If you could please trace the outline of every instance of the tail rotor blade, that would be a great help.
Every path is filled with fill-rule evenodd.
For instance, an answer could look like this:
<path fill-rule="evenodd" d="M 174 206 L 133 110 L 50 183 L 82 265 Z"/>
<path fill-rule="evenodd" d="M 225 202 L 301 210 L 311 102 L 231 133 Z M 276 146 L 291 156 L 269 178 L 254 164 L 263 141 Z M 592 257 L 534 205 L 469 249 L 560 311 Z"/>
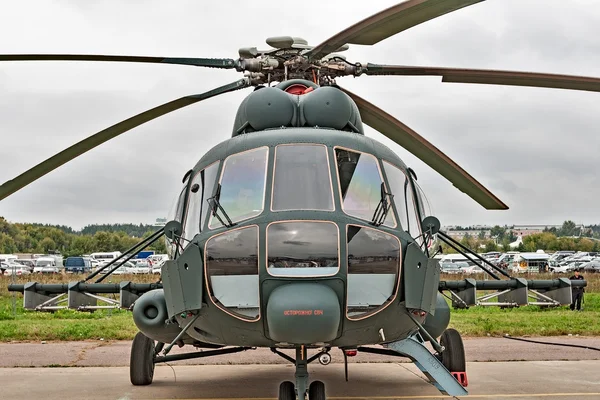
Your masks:
<path fill-rule="evenodd" d="M 248 79 L 242 79 L 235 82 L 225 85 L 204 93 L 200 94 L 182 97 L 136 115 L 101 131 L 75 144 L 35 166 L 13 179 L 6 182 L 0 186 L 0 201 L 48 173 L 66 163 L 94 148 L 136 127 L 161 116 L 179 109 L 209 98 L 222 94 L 245 88 L 251 85 Z"/>
<path fill-rule="evenodd" d="M 447 179 L 457 188 L 468 195 L 487 209 L 495 209 L 502 210 L 508 208 L 505 204 L 456 163 L 432 144 L 413 130 L 381 109 L 346 89 L 340 88 L 352 98 L 358 106 L 363 123 L 367 124 L 409 151 Z"/>

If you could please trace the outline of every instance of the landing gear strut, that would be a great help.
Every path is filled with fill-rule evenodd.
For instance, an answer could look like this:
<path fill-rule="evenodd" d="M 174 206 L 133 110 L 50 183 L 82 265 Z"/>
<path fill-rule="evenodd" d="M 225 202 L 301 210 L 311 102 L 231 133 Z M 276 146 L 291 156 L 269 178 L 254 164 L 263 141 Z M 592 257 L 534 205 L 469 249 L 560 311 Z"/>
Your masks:
<path fill-rule="evenodd" d="M 296 395 L 298 400 L 306 400 L 308 395 L 308 400 L 326 400 L 325 387 L 324 383 L 320 381 L 314 381 L 308 386 L 309 375 L 307 367 L 310 362 L 319 359 L 320 362 L 323 363 L 322 359 L 330 362 L 329 348 L 324 349 L 314 356 L 307 358 L 307 350 L 303 345 L 296 349 L 296 355 L 295 359 L 281 352 L 272 347 L 272 352 L 289 361 L 295 364 L 296 369 L 295 376 L 295 384 L 289 381 L 282 382 L 279 387 L 279 391 L 278 400 L 296 400 Z"/>

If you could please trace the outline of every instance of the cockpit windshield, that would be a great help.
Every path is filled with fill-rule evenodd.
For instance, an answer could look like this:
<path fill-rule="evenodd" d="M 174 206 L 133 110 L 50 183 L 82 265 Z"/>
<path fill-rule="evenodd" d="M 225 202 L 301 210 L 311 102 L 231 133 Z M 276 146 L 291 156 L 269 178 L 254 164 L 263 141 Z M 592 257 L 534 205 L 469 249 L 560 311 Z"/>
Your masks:
<path fill-rule="evenodd" d="M 276 149 L 273 186 L 272 211 L 291 210 L 322 210 L 333 211 L 333 194 L 331 186 L 330 172 L 326 147 L 322 145 L 300 144 L 293 145 L 279 145 Z"/>
<path fill-rule="evenodd" d="M 234 223 L 259 215 L 263 212 L 265 190 L 268 147 L 262 147 L 229 156 L 225 161 L 215 200 L 221 205 L 222 210 L 215 210 L 222 220 L 230 220 Z M 213 229 L 224 225 L 217 217 L 212 216 L 209 227 Z M 221 211 L 225 210 L 226 215 Z"/>
<path fill-rule="evenodd" d="M 387 204 L 389 200 L 389 196 L 385 187 L 379 168 L 377 159 L 373 156 L 369 154 L 356 152 L 338 148 L 335 150 L 342 201 L 344 211 L 348 214 L 369 221 L 374 221 L 378 210 L 382 204 Z M 392 227 L 396 226 L 395 219 L 392 212 L 387 212 L 382 219 L 383 225 Z"/>

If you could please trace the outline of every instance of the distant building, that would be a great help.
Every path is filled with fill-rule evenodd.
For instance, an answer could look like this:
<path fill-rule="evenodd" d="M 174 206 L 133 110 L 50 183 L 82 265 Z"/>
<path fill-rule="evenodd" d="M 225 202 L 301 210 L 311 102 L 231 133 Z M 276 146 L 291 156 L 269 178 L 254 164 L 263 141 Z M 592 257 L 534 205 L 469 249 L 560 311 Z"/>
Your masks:
<path fill-rule="evenodd" d="M 467 235 L 477 238 L 483 231 L 484 238 L 488 239 L 491 238 L 491 232 L 492 226 L 484 225 L 460 226 L 454 225 L 452 226 L 444 226 L 441 230 L 446 232 L 448 235 L 456 240 L 460 240 Z M 507 231 L 513 231 L 514 235 L 522 238 L 534 234 L 538 234 L 552 228 L 560 229 L 563 225 L 539 224 L 517 224 L 508 226 Z M 583 225 L 577 225 L 577 228 L 583 228 Z"/>
<path fill-rule="evenodd" d="M 163 227 L 165 226 L 167 222 L 167 218 L 156 218 L 155 223 L 152 225 L 158 227 Z"/>

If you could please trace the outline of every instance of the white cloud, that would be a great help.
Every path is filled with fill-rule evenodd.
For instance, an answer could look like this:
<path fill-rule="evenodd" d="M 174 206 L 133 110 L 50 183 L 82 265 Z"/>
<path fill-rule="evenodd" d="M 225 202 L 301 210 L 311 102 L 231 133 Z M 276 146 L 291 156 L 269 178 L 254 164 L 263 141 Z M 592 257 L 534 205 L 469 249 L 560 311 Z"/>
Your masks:
<path fill-rule="evenodd" d="M 418 173 L 420 182 L 443 224 L 500 223 L 559 223 L 569 218 L 588 223 L 598 223 L 597 200 L 600 196 L 598 161 L 600 115 L 595 109 L 600 93 L 478 85 L 442 84 L 439 78 L 362 77 L 339 82 L 399 118 L 443 150 L 511 207 L 507 212 L 487 212 L 413 156 L 372 130 L 367 133 L 391 147 Z M 89 2 L 60 0 L 36 2 L 36 7 L 15 1 L 4 7 L 0 35 L 0 53 L 91 53 L 236 58 L 238 47 L 265 47 L 265 37 L 281 35 L 302 36 L 314 45 L 362 18 L 396 3 L 392 0 L 351 4 L 340 0 L 325 2 L 313 0 L 274 7 L 269 3 L 175 1 L 115 1 Z M 233 93 L 181 110 L 133 130 L 62 167 L 0 203 L 0 214 L 11 220 L 61 223 L 77 227 L 96 222 L 148 222 L 165 215 L 184 175 L 210 147 L 229 137 L 235 111 L 246 93 Z M 176 66 L 111 63 L 0 63 L 0 181 L 5 181 L 77 141 L 127 117 L 180 96 L 202 92 L 239 78 L 234 72 Z M 425 23 L 371 47 L 353 46 L 345 55 L 352 60 L 395 64 L 508 69 L 600 76 L 600 34 L 600 4 L 592 0 L 490 0 Z"/>

